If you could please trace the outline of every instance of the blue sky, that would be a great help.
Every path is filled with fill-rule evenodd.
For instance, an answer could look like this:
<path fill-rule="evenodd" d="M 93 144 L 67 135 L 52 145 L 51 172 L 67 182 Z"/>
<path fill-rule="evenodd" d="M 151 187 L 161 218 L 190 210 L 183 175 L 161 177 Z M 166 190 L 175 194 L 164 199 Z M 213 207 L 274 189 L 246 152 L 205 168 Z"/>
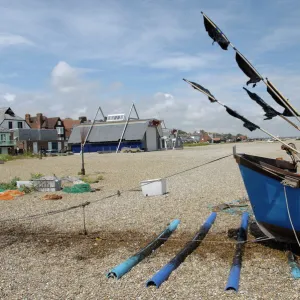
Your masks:
<path fill-rule="evenodd" d="M 248 98 L 242 88 L 247 79 L 235 62 L 233 50 L 224 51 L 209 38 L 204 28 L 201 11 L 205 12 L 224 32 L 233 44 L 248 58 L 263 76 L 268 77 L 300 111 L 299 95 L 300 91 L 299 51 L 300 41 L 300 2 L 296 0 L 254 1 L 245 1 L 153 0 L 86 0 L 43 1 L 39 0 L 8 1 L 0 0 L 1 15 L 0 24 L 0 106 L 9 106 L 19 114 L 43 112 L 46 116 L 77 117 L 82 114 L 92 118 L 99 104 L 106 114 L 118 112 L 127 112 L 133 100 L 142 117 L 159 117 L 165 120 L 167 127 L 184 129 L 189 131 L 203 129 L 210 131 L 251 133 L 242 127 L 241 122 L 232 118 L 217 104 L 210 104 L 204 96 L 189 87 L 181 78 L 186 78 L 204 85 L 219 99 L 268 130 L 279 135 L 298 134 L 295 130 L 279 118 L 263 122 L 263 114 L 260 108 Z M 254 90 L 271 105 L 275 103 L 266 92 L 265 85 L 261 82 Z M 261 135 L 258 131 L 251 135 Z"/>

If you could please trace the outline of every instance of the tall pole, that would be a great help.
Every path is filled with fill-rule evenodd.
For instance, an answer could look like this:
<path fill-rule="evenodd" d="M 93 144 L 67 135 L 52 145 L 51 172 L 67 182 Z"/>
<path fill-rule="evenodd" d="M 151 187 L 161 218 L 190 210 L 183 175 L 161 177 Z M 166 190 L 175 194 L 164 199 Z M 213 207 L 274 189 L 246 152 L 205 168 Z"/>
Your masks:
<path fill-rule="evenodd" d="M 129 122 L 132 110 L 134 106 L 134 103 L 132 103 L 129 113 L 127 120 L 123 129 L 123 131 L 121 135 L 121 136 L 118 146 L 116 150 L 116 153 L 118 153 L 121 143 L 125 133 L 127 127 Z"/>
<path fill-rule="evenodd" d="M 94 126 L 95 121 L 99 111 L 100 109 L 102 114 L 104 117 L 104 115 L 100 106 L 99 106 L 95 116 L 92 123 L 86 136 L 84 141 L 83 146 L 84 147 L 89 136 L 93 126 Z"/>

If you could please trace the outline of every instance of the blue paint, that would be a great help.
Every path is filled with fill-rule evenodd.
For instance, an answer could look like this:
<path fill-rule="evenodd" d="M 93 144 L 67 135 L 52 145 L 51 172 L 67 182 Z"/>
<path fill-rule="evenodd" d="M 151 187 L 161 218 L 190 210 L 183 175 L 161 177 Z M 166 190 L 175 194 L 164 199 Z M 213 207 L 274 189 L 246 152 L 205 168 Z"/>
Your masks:
<path fill-rule="evenodd" d="M 212 212 L 205 222 L 203 223 L 202 227 L 207 228 L 205 229 L 210 229 L 210 228 L 214 222 L 216 218 L 217 214 L 216 212 Z"/>
<path fill-rule="evenodd" d="M 256 221 L 274 225 L 291 230 L 292 229 L 287 211 L 283 185 L 279 181 L 252 170 L 242 165 L 239 165 L 240 171 L 246 188 Z M 291 217 L 296 231 L 300 231 L 300 189 L 290 187 L 286 185 L 286 190 Z"/>
<path fill-rule="evenodd" d="M 155 244 L 157 244 L 157 241 L 163 236 L 167 235 L 171 235 L 177 228 L 181 221 L 177 219 L 172 221 L 164 231 L 155 239 L 143 249 L 136 254 L 117 266 L 111 270 L 107 273 L 107 277 L 115 277 L 119 279 L 125 274 L 128 272 L 149 254 L 156 249 Z M 160 242 L 164 243 L 167 238 L 164 240 Z"/>
<path fill-rule="evenodd" d="M 118 144 L 118 142 L 112 142 L 110 143 L 89 143 L 85 144 L 84 148 L 84 152 L 87 153 L 91 153 L 99 151 L 104 152 L 115 152 L 117 148 Z M 132 149 L 138 148 L 143 149 L 142 142 L 136 141 L 124 141 L 126 142 L 122 142 L 120 146 L 120 150 L 124 147 L 134 148 Z M 73 153 L 80 153 L 81 151 L 81 145 L 79 144 L 72 144 L 71 149 Z"/>
<path fill-rule="evenodd" d="M 288 251 L 288 262 L 291 269 L 291 274 L 294 279 L 300 279 L 300 267 L 298 263 L 295 259 L 294 254 L 290 251 Z"/>
<path fill-rule="evenodd" d="M 242 256 L 242 254 L 241 250 L 243 246 L 243 244 L 239 243 L 237 246 L 235 255 L 233 263 L 230 272 L 225 290 L 229 290 L 233 289 L 233 290 L 237 291 L 239 286 L 240 276 Z M 237 241 L 238 242 L 241 242 L 246 240 L 246 231 L 247 233 L 249 215 L 247 212 L 243 212 L 242 218 Z"/>
<path fill-rule="evenodd" d="M 172 263 L 167 263 L 164 267 L 157 272 L 151 279 L 147 281 L 146 285 L 147 287 L 152 286 L 156 286 L 156 288 L 159 288 L 162 283 L 168 279 L 172 272 L 176 269 L 176 265 Z"/>
<path fill-rule="evenodd" d="M 146 287 L 152 286 L 156 286 L 156 288 L 159 288 L 162 283 L 168 279 L 171 274 L 184 260 L 186 256 L 187 256 L 195 250 L 199 245 L 201 241 L 196 241 L 200 235 L 201 233 L 202 235 L 202 239 L 203 239 L 211 227 L 215 220 L 217 215 L 216 212 L 212 212 L 205 222 L 203 224 L 201 227 L 200 231 L 196 234 L 192 241 L 188 243 L 186 247 L 181 250 L 174 258 L 155 274 L 151 279 L 146 282 Z M 191 247 L 193 248 L 189 251 L 188 252 L 188 248 L 192 248 Z M 180 259 L 177 257 L 180 256 Z M 184 255 L 183 257 L 181 256 Z"/>

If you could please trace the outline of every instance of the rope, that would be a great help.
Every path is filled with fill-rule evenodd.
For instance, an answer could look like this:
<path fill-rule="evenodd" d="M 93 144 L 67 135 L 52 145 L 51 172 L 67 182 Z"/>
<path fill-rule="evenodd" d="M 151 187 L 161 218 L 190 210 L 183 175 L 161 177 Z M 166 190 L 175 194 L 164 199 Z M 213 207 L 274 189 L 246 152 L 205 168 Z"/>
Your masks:
<path fill-rule="evenodd" d="M 101 198 L 90 202 L 86 202 L 78 205 L 63 209 L 58 210 L 50 211 L 44 213 L 21 217 L 17 218 L 3 219 L 0 220 L 0 223 L 9 222 L 13 221 L 12 222 L 20 220 L 34 219 L 65 212 L 71 210 L 79 208 L 87 205 L 96 203 L 116 196 L 120 196 L 121 194 L 122 193 L 127 192 L 134 191 L 138 188 L 140 188 L 140 186 L 136 186 L 136 187 L 118 192 Z M 231 154 L 224 156 L 196 166 L 182 171 L 171 174 L 165 177 L 166 178 L 170 178 L 172 177 L 201 167 L 231 156 L 233 155 Z M 151 183 L 147 183 L 145 185 L 149 184 Z"/>
<path fill-rule="evenodd" d="M 295 237 L 299 247 L 300 247 L 300 243 L 296 232 L 292 221 L 289 208 L 287 195 L 286 190 L 286 186 L 284 186 L 284 192 L 286 203 L 287 211 L 290 223 Z"/>

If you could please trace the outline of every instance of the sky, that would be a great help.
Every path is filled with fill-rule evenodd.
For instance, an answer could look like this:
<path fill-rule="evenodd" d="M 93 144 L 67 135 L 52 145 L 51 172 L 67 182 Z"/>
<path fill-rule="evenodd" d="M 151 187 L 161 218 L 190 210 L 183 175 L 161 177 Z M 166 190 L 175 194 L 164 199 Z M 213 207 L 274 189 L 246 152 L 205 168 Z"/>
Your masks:
<path fill-rule="evenodd" d="M 10 107 L 19 115 L 42 113 L 49 117 L 72 117 L 86 116 L 92 119 L 100 105 L 105 114 L 124 113 L 128 116 L 130 106 L 134 103 L 141 118 L 159 118 L 164 120 L 167 127 L 191 131 L 203 129 L 207 131 L 241 133 L 251 136 L 263 136 L 258 130 L 251 133 L 242 126 L 242 122 L 228 115 L 224 109 L 216 103 L 211 104 L 206 97 L 183 82 L 183 78 L 199 83 L 211 91 L 216 98 L 275 135 L 285 136 L 298 135 L 297 131 L 279 117 L 264 122 L 263 110 L 250 99 L 242 88 L 248 80 L 235 61 L 235 52 L 231 47 L 226 52 L 213 42 L 205 30 L 201 10 L 214 21 L 243 55 L 249 60 L 264 77 L 268 77 L 283 94 L 300 110 L 300 51 L 300 2 L 296 0 L 267 0 L 263 1 L 213 0 L 209 1 L 199 0 L 100 0 L 63 0 L 16 0 L 12 1 L 0 0 L 0 107 Z M 269 104 L 281 111 L 266 91 L 265 85 L 261 82 L 254 88 L 248 86 L 251 91 L 257 93 Z"/>

